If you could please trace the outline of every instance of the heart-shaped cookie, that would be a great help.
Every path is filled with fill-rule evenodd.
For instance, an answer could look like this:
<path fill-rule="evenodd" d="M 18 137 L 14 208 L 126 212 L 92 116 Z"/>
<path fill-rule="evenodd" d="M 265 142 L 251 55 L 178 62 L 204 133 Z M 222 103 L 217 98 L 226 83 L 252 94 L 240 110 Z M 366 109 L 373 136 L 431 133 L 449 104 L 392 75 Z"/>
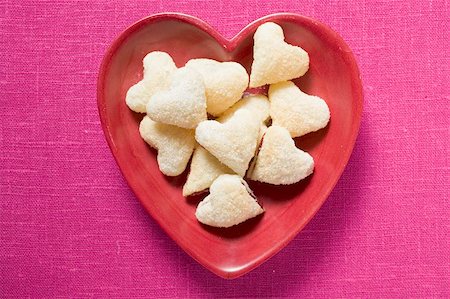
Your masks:
<path fill-rule="evenodd" d="M 238 63 L 234 62 L 220 62 L 210 59 L 193 59 L 187 62 L 186 67 L 191 68 L 201 74 L 204 80 L 207 104 L 207 112 L 214 116 L 218 116 L 235 103 L 241 98 L 244 91 L 247 87 L 249 82 L 249 77 L 244 67 Z"/>
<path fill-rule="evenodd" d="M 210 194 L 199 203 L 195 214 L 198 220 L 204 224 L 216 227 L 230 227 L 239 224 L 264 212 L 264 210 L 255 199 L 252 192 L 244 180 L 240 177 L 236 175 L 231 175 L 225 174 L 218 177 L 212 184 L 210 188 Z"/>
<path fill-rule="evenodd" d="M 167 176 L 176 176 L 182 173 L 185 169 L 193 152 L 195 144 L 194 130 L 185 129 L 174 126 L 155 122 L 146 115 L 141 122 L 139 128 L 140 135 L 150 146 L 158 150 L 157 159 L 160 171 Z"/>
<path fill-rule="evenodd" d="M 143 60 L 143 66 L 144 70 L 143 75 L 143 79 L 131 87 L 128 91 L 126 97 L 126 103 L 131 110 L 141 113 L 146 113 L 146 106 L 150 98 L 157 92 L 169 88 L 173 73 L 174 73 L 177 68 L 171 57 L 166 52 L 155 51 L 146 55 Z"/>
<path fill-rule="evenodd" d="M 330 119 L 330 111 L 325 101 L 319 97 L 310 95 L 303 92 L 291 81 L 288 81 L 275 84 L 269 86 L 270 113 L 272 120 L 272 124 L 284 127 L 289 131 L 292 137 L 297 137 L 326 127 Z"/>
<path fill-rule="evenodd" d="M 174 72 L 170 87 L 168 90 L 158 92 L 151 97 L 146 107 L 147 113 L 150 118 L 155 121 L 180 127 L 190 129 L 195 128 L 199 123 L 207 118 L 206 109 L 205 87 L 201 75 L 195 71 L 189 68 L 183 67 Z"/>
<path fill-rule="evenodd" d="M 294 14 L 277 14 L 264 17 L 248 25 L 235 38 L 227 39 L 202 20 L 182 14 L 166 13 L 147 17 L 136 23 L 122 33 L 113 43 L 104 57 L 99 75 L 97 92 L 99 113 L 106 140 L 124 177 L 144 208 L 161 227 L 178 245 L 203 266 L 222 277 L 235 278 L 246 273 L 260 265 L 287 245 L 315 215 L 334 187 L 350 157 L 357 135 L 362 113 L 363 97 L 358 68 L 351 50 L 335 31 L 316 20 Z M 181 66 L 194 57 L 206 57 L 221 61 L 236 61 L 249 70 L 252 64 L 253 36 L 258 25 L 273 21 L 283 27 L 286 39 L 291 45 L 300 45 L 309 53 L 312 65 L 307 74 L 296 81 L 307 93 L 319 95 L 327 100 L 333 119 L 328 125 L 326 132 L 322 130 L 302 137 L 302 148 L 316 158 L 314 174 L 305 186 L 291 185 L 282 187 L 286 192 L 278 193 L 266 184 L 255 184 L 256 191 L 267 212 L 258 222 L 249 221 L 227 229 L 207 229 L 196 220 L 195 213 L 196 206 L 182 196 L 181 187 L 178 180 L 169 180 L 162 175 L 156 162 L 156 153 L 148 149 L 147 143 L 143 142 L 138 129 L 141 118 L 127 107 L 125 100 L 126 93 L 142 72 L 142 54 L 154 51 L 165 51 L 172 56 L 177 65 Z"/>
<path fill-rule="evenodd" d="M 227 121 L 232 118 L 232 117 L 236 111 L 242 109 L 246 109 L 252 111 L 254 117 L 259 117 L 261 122 L 266 122 L 269 117 L 270 105 L 267 97 L 263 95 L 249 95 L 244 97 L 240 100 L 234 105 L 223 113 L 217 120 L 222 123 Z"/>
<path fill-rule="evenodd" d="M 255 118 L 248 109 L 243 109 L 236 112 L 230 120 L 223 124 L 213 120 L 204 121 L 199 124 L 195 131 L 195 137 L 198 143 L 201 145 L 220 161 L 241 176 L 244 176 L 248 167 L 250 160 L 253 158 L 257 144 L 261 124 L 259 118 Z"/>
<path fill-rule="evenodd" d="M 201 146 L 197 146 L 194 152 L 190 166 L 190 171 L 185 184 L 184 184 L 182 192 L 184 196 L 188 196 L 196 193 L 201 192 L 209 188 L 214 180 L 218 177 L 223 174 L 231 174 L 234 172 L 219 161 L 217 159 Z"/>
<path fill-rule="evenodd" d="M 284 128 L 272 124 L 266 131 L 252 171 L 249 175 L 249 179 L 276 185 L 286 185 L 293 184 L 312 174 L 314 167 L 314 160 L 309 154 L 297 148 L 288 131 Z"/>
<path fill-rule="evenodd" d="M 307 52 L 300 47 L 291 45 L 284 41 L 284 35 L 282 27 L 272 22 L 268 22 L 258 27 L 254 35 L 254 44 L 253 55 L 254 59 L 251 70 L 250 79 L 250 87 L 257 87 L 265 85 L 293 79 L 302 76 L 308 71 L 309 65 L 309 56 Z"/>

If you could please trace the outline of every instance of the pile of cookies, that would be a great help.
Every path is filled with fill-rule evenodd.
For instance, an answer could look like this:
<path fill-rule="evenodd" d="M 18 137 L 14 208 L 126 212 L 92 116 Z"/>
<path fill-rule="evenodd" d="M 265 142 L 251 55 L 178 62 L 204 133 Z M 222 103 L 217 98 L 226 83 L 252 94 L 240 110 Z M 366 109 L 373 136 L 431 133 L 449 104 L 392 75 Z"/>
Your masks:
<path fill-rule="evenodd" d="M 143 79 L 128 90 L 125 102 L 132 111 L 146 114 L 139 125 L 140 134 L 147 143 L 158 151 L 157 160 L 161 172 L 168 176 L 177 176 L 184 172 L 190 160 L 190 171 L 183 189 L 183 195 L 188 196 L 209 190 L 209 194 L 197 205 L 196 216 L 201 223 L 217 227 L 230 227 L 265 212 L 243 178 L 275 185 L 293 184 L 312 174 L 315 162 L 310 155 L 296 147 L 293 138 L 327 127 L 330 117 L 329 108 L 323 99 L 302 92 L 291 80 L 305 74 L 309 67 L 309 54 L 301 48 L 285 42 L 282 27 L 270 21 L 259 26 L 254 35 L 254 56 L 250 77 L 243 66 L 235 62 L 220 62 L 209 59 L 192 59 L 179 69 L 167 53 L 155 51 L 147 54 L 143 60 Z M 268 96 L 257 94 L 244 94 L 248 87 L 252 88 L 269 85 Z"/>

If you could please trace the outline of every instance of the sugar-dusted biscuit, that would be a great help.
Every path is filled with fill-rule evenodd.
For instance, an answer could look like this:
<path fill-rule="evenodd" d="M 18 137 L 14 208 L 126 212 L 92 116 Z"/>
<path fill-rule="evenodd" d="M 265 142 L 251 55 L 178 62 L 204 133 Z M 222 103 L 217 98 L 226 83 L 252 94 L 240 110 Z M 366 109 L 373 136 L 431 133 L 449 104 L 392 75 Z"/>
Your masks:
<path fill-rule="evenodd" d="M 187 62 L 186 67 L 194 69 L 201 74 L 204 80 L 205 86 L 207 105 L 207 112 L 214 116 L 218 116 L 235 103 L 241 98 L 244 91 L 248 87 L 249 77 L 244 67 L 236 62 L 220 62 L 210 59 L 206 59 L 193 59 Z"/>
<path fill-rule="evenodd" d="M 199 145 L 195 149 L 190 166 L 190 171 L 185 184 L 183 187 L 183 196 L 188 196 L 196 193 L 201 192 L 209 188 L 214 180 L 218 177 L 223 174 L 231 174 L 234 172 L 219 161 L 211 154 L 205 149 Z"/>
<path fill-rule="evenodd" d="M 261 125 L 260 120 L 252 116 L 252 112 L 246 109 L 243 109 L 236 112 L 230 120 L 223 124 L 213 120 L 201 122 L 196 129 L 195 136 L 197 142 L 201 145 L 220 161 L 241 176 L 244 176 L 250 161 L 254 155 Z"/>
<path fill-rule="evenodd" d="M 141 137 L 152 147 L 158 150 L 157 161 L 160 169 L 162 173 L 168 176 L 176 176 L 182 173 L 186 168 L 195 146 L 194 130 L 185 129 L 170 125 L 155 122 L 146 115 L 141 122 L 139 129 Z"/>
<path fill-rule="evenodd" d="M 126 103 L 131 110 L 141 113 L 146 113 L 146 106 L 151 96 L 157 92 L 168 88 L 170 84 L 173 74 L 177 68 L 170 55 L 164 52 L 155 51 L 148 54 L 144 57 L 143 62 L 144 71 L 142 80 L 130 87 L 126 95 Z"/>
<path fill-rule="evenodd" d="M 310 95 L 303 92 L 291 81 L 288 81 L 275 84 L 269 86 L 270 113 L 272 120 L 272 124 L 284 127 L 289 131 L 292 137 L 297 137 L 326 127 L 330 118 L 330 111 L 325 101 L 319 97 Z"/>
<path fill-rule="evenodd" d="M 293 184 L 303 179 L 313 173 L 314 165 L 314 160 L 309 154 L 297 148 L 288 131 L 281 127 L 274 125 L 267 129 L 253 167 L 248 177 L 253 180 L 276 185 L 284 185 Z"/>
<path fill-rule="evenodd" d="M 307 52 L 300 47 L 294 46 L 289 44 L 284 41 L 284 36 L 283 29 L 278 25 L 270 21 L 259 26 L 254 35 L 254 41 L 253 60 L 250 77 L 250 87 L 257 87 L 265 85 L 293 79 L 301 76 L 305 74 L 309 67 L 309 56 Z"/>
<path fill-rule="evenodd" d="M 264 212 L 264 209 L 259 205 L 245 181 L 240 177 L 236 175 L 229 175 L 225 174 L 218 177 L 212 184 L 210 188 L 210 194 L 203 200 L 199 204 L 195 214 L 198 221 L 209 226 L 220 227 L 230 227 L 239 224 Z"/>
<path fill-rule="evenodd" d="M 147 105 L 147 113 L 150 118 L 155 121 L 180 127 L 190 129 L 195 128 L 199 122 L 207 119 L 206 106 L 205 87 L 201 75 L 195 71 L 189 68 L 184 67 L 175 71 L 169 89 L 157 93 L 152 96 Z"/>

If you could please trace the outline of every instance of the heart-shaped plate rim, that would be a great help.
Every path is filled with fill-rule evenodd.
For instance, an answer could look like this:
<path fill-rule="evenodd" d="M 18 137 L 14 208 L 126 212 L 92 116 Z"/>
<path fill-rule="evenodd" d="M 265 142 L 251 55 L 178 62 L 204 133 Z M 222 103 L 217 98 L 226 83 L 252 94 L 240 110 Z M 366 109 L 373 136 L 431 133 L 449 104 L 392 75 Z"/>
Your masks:
<path fill-rule="evenodd" d="M 207 23 L 195 17 L 179 13 L 161 13 L 146 17 L 136 22 L 123 31 L 115 40 L 107 51 L 101 64 L 98 80 L 97 96 L 99 113 L 102 126 L 107 142 L 120 169 L 130 186 L 147 211 L 170 237 L 177 242 L 180 247 L 201 264 L 214 273 L 224 278 L 236 278 L 252 270 L 277 253 L 293 239 L 313 217 L 322 205 L 333 189 L 348 162 L 358 134 L 362 112 L 363 100 L 362 87 L 358 67 L 352 52 L 341 36 L 326 25 L 308 17 L 290 13 L 278 13 L 265 16 L 250 23 L 242 29 L 239 33 L 229 40 L 225 38 Z M 210 263 L 204 257 L 193 251 L 166 227 L 163 219 L 145 203 L 143 190 L 130 183 L 125 173 L 125 164 L 119 163 L 119 153 L 116 146 L 107 121 L 105 87 L 105 81 L 109 66 L 114 55 L 126 40 L 130 36 L 147 25 L 162 20 L 170 20 L 183 22 L 198 27 L 213 38 L 228 52 L 232 52 L 249 33 L 254 31 L 263 22 L 282 20 L 314 27 L 315 33 L 325 40 L 341 50 L 341 54 L 349 69 L 351 76 L 354 107 L 356 117 L 353 124 L 349 144 L 344 152 L 340 152 L 341 158 L 336 168 L 338 174 L 334 178 L 327 189 L 322 191 L 320 200 L 309 211 L 305 218 L 281 240 L 262 254 L 245 264 L 238 267 L 225 268 Z"/>

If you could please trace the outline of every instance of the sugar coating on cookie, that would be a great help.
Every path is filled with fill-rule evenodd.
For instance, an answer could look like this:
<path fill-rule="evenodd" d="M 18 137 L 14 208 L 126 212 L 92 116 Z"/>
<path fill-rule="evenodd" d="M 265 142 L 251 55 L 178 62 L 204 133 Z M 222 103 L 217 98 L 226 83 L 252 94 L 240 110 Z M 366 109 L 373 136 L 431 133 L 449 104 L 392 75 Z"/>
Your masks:
<path fill-rule="evenodd" d="M 309 154 L 301 150 L 296 147 L 294 141 L 287 130 L 279 126 L 273 125 L 266 130 L 261 146 L 254 165 L 249 173 L 248 177 L 253 180 L 276 185 L 286 185 L 298 182 L 313 173 L 314 167 L 314 160 Z"/>
<path fill-rule="evenodd" d="M 275 84 L 269 86 L 270 113 L 272 120 L 272 124 L 284 127 L 289 131 L 292 137 L 297 137 L 326 127 L 330 119 L 330 111 L 325 101 L 319 97 L 310 95 L 303 92 L 291 81 L 288 81 Z"/>
<path fill-rule="evenodd" d="M 127 91 L 126 98 L 126 105 L 132 110 L 139 113 L 146 113 L 146 106 L 151 97 L 157 92 L 168 88 L 172 79 L 173 74 L 177 68 L 173 60 L 170 55 L 164 52 L 155 51 L 146 55 L 143 60 L 143 69 L 144 67 L 143 79 L 134 85 Z"/>
<path fill-rule="evenodd" d="M 197 193 L 201 192 L 209 188 L 214 180 L 218 177 L 223 174 L 233 174 L 234 172 L 226 166 L 219 161 L 211 154 L 205 149 L 199 145 L 195 149 L 190 166 L 190 171 L 186 182 L 183 187 L 183 196 L 188 196 Z"/>
<path fill-rule="evenodd" d="M 260 120 L 252 116 L 252 112 L 246 109 L 243 109 L 236 112 L 230 120 L 223 124 L 213 120 L 204 121 L 199 124 L 195 132 L 195 137 L 198 143 L 201 145 L 220 161 L 241 176 L 244 176 L 250 161 L 254 155 L 261 125 Z"/>
<path fill-rule="evenodd" d="M 210 59 L 193 59 L 187 62 L 186 67 L 193 69 L 202 75 L 204 81 L 207 103 L 207 112 L 214 116 L 218 116 L 235 103 L 241 98 L 244 91 L 247 87 L 249 82 L 249 77 L 244 67 L 236 62 L 220 62 Z"/>
<path fill-rule="evenodd" d="M 198 221 L 204 224 L 215 227 L 230 227 L 239 224 L 264 212 L 264 209 L 259 205 L 245 181 L 237 175 L 229 175 L 225 174 L 218 177 L 212 184 L 210 188 L 210 194 L 203 200 L 199 203 L 195 214 Z"/>
<path fill-rule="evenodd" d="M 229 120 L 233 116 L 236 111 L 243 109 L 247 109 L 253 112 L 253 117 L 259 117 L 261 122 L 265 122 L 268 120 L 270 111 L 270 105 L 269 101 L 267 97 L 263 95 L 249 95 L 244 97 L 240 100 L 234 105 L 224 112 L 221 116 L 217 118 L 217 121 L 223 123 Z"/>
<path fill-rule="evenodd" d="M 146 108 L 148 116 L 155 121 L 180 127 L 190 129 L 194 128 L 202 121 L 207 119 L 205 88 L 202 76 L 197 72 L 189 68 L 184 67 L 175 71 L 169 89 L 157 93 L 152 96 L 149 101 Z"/>
<path fill-rule="evenodd" d="M 152 147 L 158 151 L 157 160 L 160 169 L 162 173 L 168 176 L 176 176 L 182 173 L 186 168 L 195 146 L 194 130 L 185 129 L 170 125 L 155 122 L 146 115 L 140 123 L 139 129 L 141 137 Z"/>
<path fill-rule="evenodd" d="M 297 78 L 305 74 L 309 68 L 309 56 L 307 52 L 300 47 L 291 45 L 285 42 L 283 30 L 280 26 L 272 22 L 267 22 L 258 27 L 254 35 L 254 41 L 253 60 L 250 77 L 250 87 L 257 87 Z"/>

